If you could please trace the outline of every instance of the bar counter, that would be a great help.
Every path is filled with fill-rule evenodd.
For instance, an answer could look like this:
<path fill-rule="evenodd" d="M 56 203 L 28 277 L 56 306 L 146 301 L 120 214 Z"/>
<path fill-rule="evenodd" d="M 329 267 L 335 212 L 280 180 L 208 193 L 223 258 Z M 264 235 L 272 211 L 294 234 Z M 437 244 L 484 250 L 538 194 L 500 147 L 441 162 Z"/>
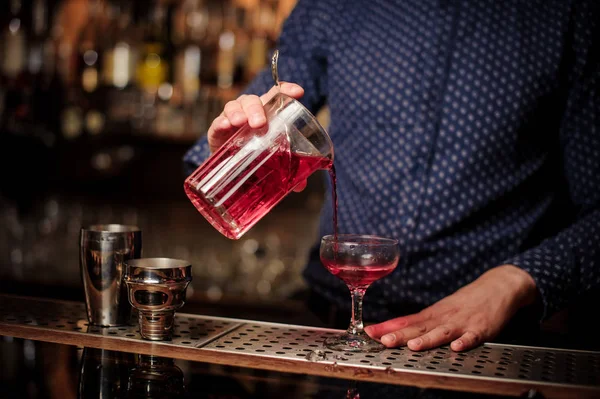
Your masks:
<path fill-rule="evenodd" d="M 186 397 L 290 397 L 354 397 L 432 397 L 493 397 L 596 398 L 600 397 L 600 352 L 570 350 L 489 343 L 465 353 L 455 353 L 446 346 L 431 351 L 413 352 L 405 348 L 388 349 L 379 354 L 334 353 L 321 346 L 325 338 L 340 331 L 325 328 L 210 316 L 177 313 L 173 339 L 165 343 L 141 339 L 136 323 L 123 327 L 100 328 L 87 324 L 84 303 L 0 294 L 0 335 L 4 336 L 2 346 L 2 382 L 0 397 L 54 397 L 58 388 L 61 398 L 72 397 L 76 390 L 80 397 Z M 59 370 L 66 385 L 56 388 L 48 377 Z M 10 391 L 28 388 L 29 383 L 37 393 Z M 103 396 L 102 389 L 122 392 Z"/>

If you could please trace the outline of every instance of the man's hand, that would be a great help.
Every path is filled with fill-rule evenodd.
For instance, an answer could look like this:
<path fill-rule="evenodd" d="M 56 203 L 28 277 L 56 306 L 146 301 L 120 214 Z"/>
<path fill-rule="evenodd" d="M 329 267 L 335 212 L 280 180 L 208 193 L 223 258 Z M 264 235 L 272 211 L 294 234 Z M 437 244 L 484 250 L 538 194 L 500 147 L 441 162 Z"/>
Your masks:
<path fill-rule="evenodd" d="M 503 265 L 490 270 L 471 283 L 429 307 L 416 314 L 396 318 L 379 324 L 365 327 L 367 334 L 390 348 L 405 345 L 410 349 L 417 351 L 431 349 L 451 342 L 451 349 L 455 351 L 465 351 L 495 337 L 520 308 L 532 304 L 537 297 L 537 289 L 533 278 L 526 272 L 512 265 Z"/>
<path fill-rule="evenodd" d="M 235 100 L 228 102 L 225 106 L 223 111 L 212 123 L 207 133 L 208 142 L 211 153 L 215 152 L 219 148 L 241 127 L 247 123 L 250 127 L 257 129 L 266 125 L 267 121 L 263 105 L 278 91 L 275 85 L 271 90 L 262 96 L 250 95 L 243 95 Z M 297 84 L 285 82 L 280 82 L 280 89 L 282 93 L 297 99 L 301 98 L 304 94 L 304 89 Z M 306 181 L 294 187 L 294 191 L 300 191 L 306 187 Z"/>

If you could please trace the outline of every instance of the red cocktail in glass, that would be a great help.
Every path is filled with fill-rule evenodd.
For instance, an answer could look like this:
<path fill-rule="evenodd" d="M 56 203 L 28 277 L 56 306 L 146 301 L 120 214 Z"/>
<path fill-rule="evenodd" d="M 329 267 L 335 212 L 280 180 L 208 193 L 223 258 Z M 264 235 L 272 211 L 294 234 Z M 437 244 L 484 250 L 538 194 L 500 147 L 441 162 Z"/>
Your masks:
<path fill-rule="evenodd" d="M 333 350 L 351 352 L 379 352 L 386 347 L 372 339 L 364 332 L 362 317 L 362 302 L 366 291 L 371 284 L 392 272 L 397 266 L 400 254 L 399 253 L 398 240 L 368 235 L 330 235 L 322 238 L 320 249 L 320 258 L 325 267 L 333 274 L 345 282 L 351 292 L 352 298 L 352 316 L 350 325 L 346 332 L 338 336 L 328 338 L 325 342 L 325 346 Z"/>

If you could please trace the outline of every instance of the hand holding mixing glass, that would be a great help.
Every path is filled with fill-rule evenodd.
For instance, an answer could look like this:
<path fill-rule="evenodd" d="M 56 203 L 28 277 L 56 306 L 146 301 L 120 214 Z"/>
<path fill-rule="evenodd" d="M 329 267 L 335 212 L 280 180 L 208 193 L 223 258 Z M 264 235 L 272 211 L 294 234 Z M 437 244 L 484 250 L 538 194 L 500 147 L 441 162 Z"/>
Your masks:
<path fill-rule="evenodd" d="M 333 145 L 327 133 L 314 116 L 298 101 L 278 90 L 264 106 L 268 125 L 256 130 L 247 124 L 243 126 L 185 180 L 184 188 L 187 195 L 195 207 L 217 230 L 230 239 L 238 239 L 253 226 L 292 190 L 318 169 L 330 169 L 333 163 Z M 273 56 L 272 71 L 275 84 L 280 87 L 277 69 L 278 51 Z"/>

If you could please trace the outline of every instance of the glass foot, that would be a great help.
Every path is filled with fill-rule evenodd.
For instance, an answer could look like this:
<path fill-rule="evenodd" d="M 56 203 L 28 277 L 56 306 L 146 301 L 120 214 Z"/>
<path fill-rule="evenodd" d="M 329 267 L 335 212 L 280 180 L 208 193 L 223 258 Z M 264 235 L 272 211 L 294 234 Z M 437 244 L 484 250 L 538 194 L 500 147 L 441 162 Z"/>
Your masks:
<path fill-rule="evenodd" d="M 326 339 L 324 343 L 325 347 L 332 350 L 346 352 L 370 352 L 368 353 L 380 352 L 386 349 L 384 345 L 370 338 L 366 333 L 355 334 L 344 333 L 338 336 L 333 336 Z"/>

